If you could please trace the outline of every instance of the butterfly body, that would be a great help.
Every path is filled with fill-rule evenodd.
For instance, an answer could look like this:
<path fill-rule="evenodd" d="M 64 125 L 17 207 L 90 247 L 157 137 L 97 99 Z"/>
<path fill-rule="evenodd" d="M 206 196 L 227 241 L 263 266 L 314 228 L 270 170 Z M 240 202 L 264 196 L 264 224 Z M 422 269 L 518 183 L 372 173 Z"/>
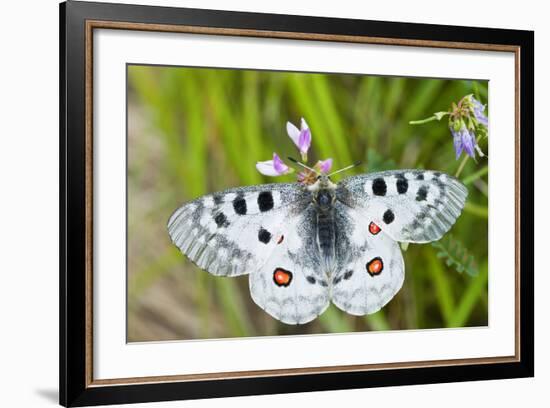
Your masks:
<path fill-rule="evenodd" d="M 311 321 L 325 310 L 331 301 L 342 310 L 355 315 L 373 314 L 392 299 L 402 285 L 404 277 L 404 262 L 398 242 L 428 242 L 438 239 L 449 230 L 462 210 L 467 194 L 466 188 L 457 180 L 442 173 L 420 170 L 399 170 L 348 177 L 335 185 L 326 175 L 320 175 L 313 184 L 283 183 L 235 188 L 199 198 L 180 207 L 168 221 L 168 230 L 174 244 L 201 268 L 215 275 L 230 276 L 248 274 L 252 299 L 269 314 L 287 324 L 302 324 Z"/>
<path fill-rule="evenodd" d="M 326 175 L 320 175 L 317 181 L 307 189 L 312 194 L 312 203 L 316 213 L 316 224 L 317 250 L 321 255 L 323 270 L 324 274 L 329 278 L 332 273 L 335 266 L 336 248 L 335 210 L 334 205 L 336 200 L 336 196 L 335 192 L 336 186 Z"/>

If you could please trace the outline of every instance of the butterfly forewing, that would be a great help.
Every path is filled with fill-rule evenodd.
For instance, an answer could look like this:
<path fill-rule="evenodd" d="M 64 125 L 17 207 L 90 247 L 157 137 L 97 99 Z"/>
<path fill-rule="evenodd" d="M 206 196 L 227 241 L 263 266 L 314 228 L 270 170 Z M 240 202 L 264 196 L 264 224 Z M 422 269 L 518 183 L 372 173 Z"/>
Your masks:
<path fill-rule="evenodd" d="M 395 241 L 423 243 L 440 239 L 452 226 L 461 212 L 467 196 L 467 190 L 458 180 L 448 175 L 434 171 L 414 170 L 399 170 L 374 173 L 350 177 L 338 183 L 337 194 L 338 199 L 349 207 L 361 211 L 365 218 L 365 222 L 374 222 Z"/>
<path fill-rule="evenodd" d="M 279 239 L 284 235 L 285 221 L 301 213 L 310 202 L 308 193 L 298 184 L 273 184 L 238 188 L 204 196 L 184 205 L 174 212 L 168 222 L 168 230 L 174 244 L 191 260 L 201 268 L 215 275 L 234 276 L 250 273 L 264 263 L 276 246 Z"/>

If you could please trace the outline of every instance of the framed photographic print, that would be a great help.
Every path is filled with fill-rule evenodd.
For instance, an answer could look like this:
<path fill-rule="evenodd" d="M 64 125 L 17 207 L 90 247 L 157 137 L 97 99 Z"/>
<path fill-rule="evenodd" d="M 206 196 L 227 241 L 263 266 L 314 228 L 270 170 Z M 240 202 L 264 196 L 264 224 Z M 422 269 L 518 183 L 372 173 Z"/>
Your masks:
<path fill-rule="evenodd" d="M 523 31 L 68 1 L 60 5 L 61 87 L 60 403 L 75 406 L 324 390 L 533 376 L 534 371 L 533 338 L 533 32 Z"/>

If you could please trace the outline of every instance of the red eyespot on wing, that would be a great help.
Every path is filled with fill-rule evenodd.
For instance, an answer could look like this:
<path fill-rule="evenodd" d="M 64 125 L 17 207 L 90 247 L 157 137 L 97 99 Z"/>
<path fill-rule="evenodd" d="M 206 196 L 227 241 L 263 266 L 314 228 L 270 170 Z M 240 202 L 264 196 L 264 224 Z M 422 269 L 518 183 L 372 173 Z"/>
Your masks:
<path fill-rule="evenodd" d="M 278 239 L 277 242 L 277 244 L 281 244 L 282 243 L 284 239 L 284 235 L 281 234 Z"/>
<path fill-rule="evenodd" d="M 374 235 L 377 235 L 381 230 L 381 229 L 378 225 L 373 222 L 372 221 L 369 225 L 369 232 Z"/>
<path fill-rule="evenodd" d="M 276 268 L 273 274 L 273 278 L 274 282 L 277 286 L 281 286 L 285 287 L 289 286 L 292 280 L 292 273 L 282 268 Z"/>
<path fill-rule="evenodd" d="M 366 267 L 367 271 L 371 276 L 375 276 L 380 274 L 382 272 L 383 268 L 383 262 L 381 258 L 380 257 L 376 257 L 367 263 Z"/>

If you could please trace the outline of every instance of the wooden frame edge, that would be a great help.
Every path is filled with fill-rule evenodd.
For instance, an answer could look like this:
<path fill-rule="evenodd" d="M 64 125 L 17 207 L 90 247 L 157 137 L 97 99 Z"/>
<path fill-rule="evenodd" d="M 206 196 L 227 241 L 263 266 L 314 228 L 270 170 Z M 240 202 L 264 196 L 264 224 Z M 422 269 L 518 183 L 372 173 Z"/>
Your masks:
<path fill-rule="evenodd" d="M 384 37 L 365 36 L 291 32 L 292 31 L 280 31 L 208 27 L 185 25 L 180 25 L 145 23 L 127 22 L 98 20 L 86 20 L 87 29 L 101 28 L 106 29 L 114 29 L 138 31 L 145 31 L 179 33 L 230 36 L 285 39 L 350 43 L 372 44 L 402 46 L 459 49 L 470 50 L 510 52 L 514 52 L 520 47 L 515 45 L 477 43 L 433 40 L 403 39 Z"/>
<path fill-rule="evenodd" d="M 502 357 L 493 357 L 460 359 L 438 360 L 425 361 L 370 364 L 314 367 L 281 369 L 223 372 L 196 374 L 120 378 L 94 380 L 88 387 L 99 387 L 117 385 L 152 384 L 161 383 L 218 380 L 228 380 L 244 378 L 270 377 L 291 376 L 306 374 L 323 374 L 345 372 L 366 372 L 376 370 L 407 369 L 441 367 L 452 365 L 456 366 L 476 364 L 486 364 L 513 363 L 518 361 L 516 357 L 512 356 L 504 356 Z"/>
<path fill-rule="evenodd" d="M 86 146 L 86 258 L 85 266 L 86 294 L 86 329 L 85 384 L 87 389 L 106 386 L 215 380 L 261 377 L 346 372 L 434 367 L 457 365 L 511 363 L 521 362 L 520 325 L 520 286 L 521 282 L 520 265 L 520 162 L 519 158 L 520 146 L 520 56 L 521 46 L 447 41 L 433 41 L 361 36 L 300 33 L 296 32 L 241 29 L 220 28 L 183 25 L 156 24 L 98 20 L 86 20 L 85 26 L 86 66 L 85 74 L 86 126 L 85 142 Z M 511 356 L 393 363 L 299 368 L 180 375 L 102 379 L 93 380 L 93 183 L 93 32 L 94 28 L 163 32 L 286 39 L 389 45 L 505 52 L 513 52 L 515 57 L 515 151 L 516 155 L 515 162 L 516 183 L 515 188 L 516 203 L 515 216 L 516 239 L 515 302 L 516 315 L 515 330 L 515 355 Z"/>

